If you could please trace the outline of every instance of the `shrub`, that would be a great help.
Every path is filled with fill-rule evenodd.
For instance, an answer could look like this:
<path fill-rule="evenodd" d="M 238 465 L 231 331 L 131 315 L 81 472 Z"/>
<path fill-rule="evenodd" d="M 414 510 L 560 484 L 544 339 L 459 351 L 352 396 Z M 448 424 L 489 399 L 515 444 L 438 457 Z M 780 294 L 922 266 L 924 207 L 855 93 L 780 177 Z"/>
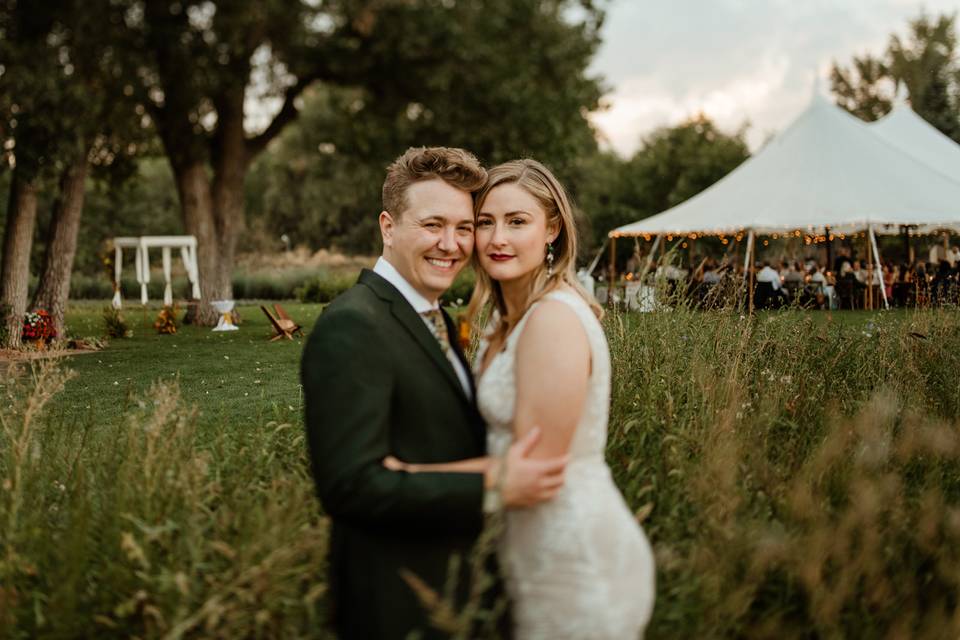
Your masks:
<path fill-rule="evenodd" d="M 297 291 L 297 296 L 300 301 L 307 303 L 328 303 L 352 286 L 356 281 L 356 274 L 347 275 L 324 272 L 306 281 Z"/>
<path fill-rule="evenodd" d="M 464 306 L 468 304 L 472 294 L 476 281 L 476 277 L 472 268 L 466 267 L 460 272 L 452 285 L 441 297 L 441 303 L 445 306 Z"/>

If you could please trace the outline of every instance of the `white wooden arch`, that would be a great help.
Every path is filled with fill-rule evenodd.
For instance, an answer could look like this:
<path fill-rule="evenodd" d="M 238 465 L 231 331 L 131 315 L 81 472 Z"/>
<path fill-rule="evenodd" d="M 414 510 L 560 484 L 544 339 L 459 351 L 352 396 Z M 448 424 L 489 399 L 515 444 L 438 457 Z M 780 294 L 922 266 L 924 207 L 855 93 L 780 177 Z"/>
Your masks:
<path fill-rule="evenodd" d="M 114 293 L 112 304 L 115 308 L 121 308 L 122 302 L 120 282 L 121 278 L 123 254 L 124 249 L 134 250 L 136 279 L 140 285 L 141 304 L 146 304 L 148 300 L 147 285 L 150 281 L 149 252 L 150 248 L 159 248 L 161 252 L 165 286 L 163 298 L 164 305 L 171 305 L 173 301 L 171 280 L 172 250 L 179 249 L 188 278 L 192 286 L 191 297 L 198 300 L 201 296 L 197 263 L 197 242 L 195 236 L 143 236 L 139 237 L 118 237 L 113 239 L 114 253 Z"/>

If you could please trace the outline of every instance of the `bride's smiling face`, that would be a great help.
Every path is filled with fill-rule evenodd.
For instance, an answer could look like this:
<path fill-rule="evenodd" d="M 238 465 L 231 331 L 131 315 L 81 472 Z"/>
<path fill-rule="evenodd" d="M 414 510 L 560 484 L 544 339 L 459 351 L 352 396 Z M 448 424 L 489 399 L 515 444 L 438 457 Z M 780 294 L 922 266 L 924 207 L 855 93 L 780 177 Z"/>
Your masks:
<path fill-rule="evenodd" d="M 480 265 L 492 279 L 502 283 L 522 279 L 531 275 L 544 264 L 547 244 L 556 239 L 557 231 L 548 224 L 547 215 L 537 199 L 515 183 L 507 183 L 491 188 L 482 204 L 476 219 L 476 254 Z"/>

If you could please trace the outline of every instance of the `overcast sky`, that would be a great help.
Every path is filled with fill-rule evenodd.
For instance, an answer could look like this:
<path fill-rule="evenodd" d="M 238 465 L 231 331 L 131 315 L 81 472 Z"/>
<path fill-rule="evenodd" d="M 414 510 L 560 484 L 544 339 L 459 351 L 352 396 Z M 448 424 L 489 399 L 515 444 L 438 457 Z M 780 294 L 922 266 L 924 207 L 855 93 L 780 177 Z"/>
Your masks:
<path fill-rule="evenodd" d="M 846 65 L 854 54 L 883 52 L 891 32 L 905 34 L 908 21 L 924 11 L 930 14 L 953 13 L 960 9 L 960 0 L 674 0 L 665 3 L 652 0 L 612 0 L 604 27 L 604 42 L 591 67 L 591 72 L 603 76 L 610 90 L 605 99 L 610 109 L 593 115 L 593 120 L 606 142 L 624 156 L 635 152 L 643 136 L 659 126 L 676 124 L 702 111 L 723 129 L 732 132 L 748 121 L 748 141 L 754 149 L 769 135 L 782 129 L 805 108 L 817 74 L 826 92 L 828 71 L 834 59 Z"/>

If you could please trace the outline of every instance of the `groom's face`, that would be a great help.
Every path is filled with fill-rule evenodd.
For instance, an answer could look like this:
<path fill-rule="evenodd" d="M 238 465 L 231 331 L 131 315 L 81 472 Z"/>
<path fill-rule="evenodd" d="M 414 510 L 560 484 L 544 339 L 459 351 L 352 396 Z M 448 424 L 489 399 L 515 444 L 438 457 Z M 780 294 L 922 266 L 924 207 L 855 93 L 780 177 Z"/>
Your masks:
<path fill-rule="evenodd" d="M 379 216 L 384 245 L 384 256 L 417 291 L 430 301 L 434 301 L 451 286 L 456 276 L 470 258 L 474 243 L 474 222 L 472 197 L 468 192 L 458 189 L 439 179 L 415 182 L 407 190 L 405 196 L 407 207 L 400 215 L 385 211 Z"/>

